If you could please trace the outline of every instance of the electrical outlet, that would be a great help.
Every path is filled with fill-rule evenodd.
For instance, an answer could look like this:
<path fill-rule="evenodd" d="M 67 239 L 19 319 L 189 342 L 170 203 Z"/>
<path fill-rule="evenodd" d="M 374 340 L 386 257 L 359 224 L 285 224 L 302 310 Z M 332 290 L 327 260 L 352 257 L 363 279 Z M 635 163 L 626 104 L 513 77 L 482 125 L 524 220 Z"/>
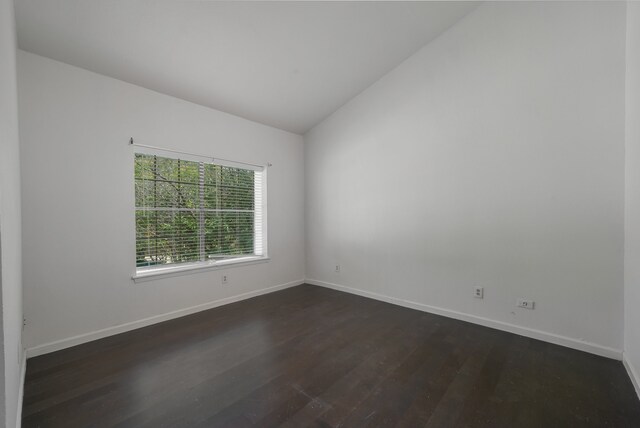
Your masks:
<path fill-rule="evenodd" d="M 341 266 L 340 265 L 336 265 L 335 268 L 335 273 L 340 273 L 341 269 Z"/>
<path fill-rule="evenodd" d="M 224 274 L 223 274 L 221 278 L 222 285 L 223 284 L 227 284 L 228 282 L 228 275 Z"/>
<path fill-rule="evenodd" d="M 475 286 L 474 289 L 474 297 L 479 299 L 483 299 L 483 287 Z"/>
<path fill-rule="evenodd" d="M 518 299 L 517 304 L 517 306 L 522 308 L 534 310 L 535 302 L 531 300 Z"/>

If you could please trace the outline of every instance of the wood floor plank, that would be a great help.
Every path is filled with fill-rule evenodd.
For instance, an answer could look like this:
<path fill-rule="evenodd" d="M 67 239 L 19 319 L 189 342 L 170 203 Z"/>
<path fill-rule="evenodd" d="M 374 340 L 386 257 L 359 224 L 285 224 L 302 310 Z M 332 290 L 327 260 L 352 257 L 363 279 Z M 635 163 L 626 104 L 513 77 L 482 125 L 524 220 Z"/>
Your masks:
<path fill-rule="evenodd" d="M 23 427 L 174 427 L 407 427 L 640 427 L 640 403 L 621 362 L 471 324 L 315 286 L 303 285 L 114 336 L 28 360 L 23 409 Z"/>

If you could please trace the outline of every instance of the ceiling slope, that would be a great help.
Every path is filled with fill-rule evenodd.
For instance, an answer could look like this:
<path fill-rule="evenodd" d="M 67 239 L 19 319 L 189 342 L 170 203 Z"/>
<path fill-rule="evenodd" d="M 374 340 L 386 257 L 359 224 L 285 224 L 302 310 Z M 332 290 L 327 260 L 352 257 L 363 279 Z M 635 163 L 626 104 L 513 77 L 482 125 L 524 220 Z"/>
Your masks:
<path fill-rule="evenodd" d="M 236 2 L 109 0 L 21 0 L 16 2 L 18 42 L 21 49 L 186 100 L 299 134 L 304 133 L 448 28 L 475 7 L 475 3 L 463 2 Z"/>

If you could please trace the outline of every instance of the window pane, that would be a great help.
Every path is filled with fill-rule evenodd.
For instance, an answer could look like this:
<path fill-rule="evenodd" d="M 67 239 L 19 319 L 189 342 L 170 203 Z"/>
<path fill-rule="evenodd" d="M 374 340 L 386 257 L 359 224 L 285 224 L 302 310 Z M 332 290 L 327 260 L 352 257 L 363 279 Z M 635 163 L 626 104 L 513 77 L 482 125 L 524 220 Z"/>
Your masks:
<path fill-rule="evenodd" d="M 136 155 L 136 207 L 155 207 L 195 208 L 199 207 L 199 164 L 196 162 L 145 155 Z"/>
<path fill-rule="evenodd" d="M 155 231 L 154 226 L 155 216 L 155 212 L 152 212 L 136 210 L 136 267 L 147 266 L 157 264 L 154 254 L 156 254 L 154 245 Z"/>
<path fill-rule="evenodd" d="M 152 179 L 153 177 L 152 171 L 154 159 L 154 156 L 151 156 L 143 154 L 135 154 L 135 180 L 144 179 Z"/>
<path fill-rule="evenodd" d="M 208 164 L 204 168 L 204 182 L 205 188 L 204 203 L 206 208 L 215 209 L 230 209 L 253 210 L 254 194 L 254 171 Z"/>
<path fill-rule="evenodd" d="M 199 236 L 198 213 L 190 211 L 183 212 L 169 211 L 154 211 L 136 210 L 136 218 L 137 266 L 149 266 L 162 264 L 198 261 L 200 257 L 199 252 Z"/>
<path fill-rule="evenodd" d="M 136 266 L 141 267 L 220 259 L 254 254 L 256 232 L 261 236 L 262 224 L 256 229 L 255 220 L 262 221 L 261 211 L 255 212 L 255 200 L 262 200 L 255 194 L 256 178 L 262 178 L 252 170 L 196 162 L 136 153 L 135 160 L 136 246 Z"/>
<path fill-rule="evenodd" d="M 230 256 L 236 256 L 253 254 L 253 250 L 254 234 L 253 230 L 254 212 L 237 212 L 231 213 L 227 212 L 217 213 L 207 212 L 205 215 L 205 252 L 208 259 L 223 258 Z"/>

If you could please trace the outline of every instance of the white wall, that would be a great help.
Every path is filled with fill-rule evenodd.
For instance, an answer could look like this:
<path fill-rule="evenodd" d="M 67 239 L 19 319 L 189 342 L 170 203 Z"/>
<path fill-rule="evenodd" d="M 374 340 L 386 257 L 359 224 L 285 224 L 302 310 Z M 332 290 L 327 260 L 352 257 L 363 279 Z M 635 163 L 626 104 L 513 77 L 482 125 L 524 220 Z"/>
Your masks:
<path fill-rule="evenodd" d="M 640 396 L 640 313 L 638 309 L 640 305 L 640 3 L 634 2 L 627 2 L 627 56 L 626 60 L 627 72 L 626 79 L 626 158 L 625 253 L 625 361 L 635 383 L 636 390 Z"/>
<path fill-rule="evenodd" d="M 3 387 L 0 391 L 0 426 L 16 426 L 21 378 L 22 350 L 22 295 L 20 171 L 16 69 L 16 39 L 13 0 L 0 0 L 0 254 L 0 274 L 2 313 L 0 321 L 3 347 L 0 353 L 1 378 Z"/>
<path fill-rule="evenodd" d="M 25 344 L 29 349 L 60 340 L 64 342 L 35 350 L 41 352 L 96 337 L 91 336 L 69 341 L 65 339 L 226 298 L 304 279 L 303 152 L 302 137 L 193 104 L 19 50 L 18 60 L 23 192 L 25 314 L 27 321 Z M 222 286 L 220 271 L 211 271 L 135 284 L 131 280 L 135 263 L 133 148 L 127 145 L 130 135 L 140 143 L 260 164 L 273 163 L 268 172 L 268 223 L 269 263 L 226 269 L 230 284 Z"/>
<path fill-rule="evenodd" d="M 486 3 L 305 135 L 306 183 L 307 277 L 319 284 L 344 286 L 361 293 L 391 297 L 418 307 L 480 322 L 619 358 L 623 343 L 623 262 L 625 3 Z M 518 297 L 536 300 L 535 310 L 515 308 Z M 473 285 L 485 286 L 485 299 L 472 298 Z M 335 264 L 341 264 L 341 273 L 334 273 Z"/>

